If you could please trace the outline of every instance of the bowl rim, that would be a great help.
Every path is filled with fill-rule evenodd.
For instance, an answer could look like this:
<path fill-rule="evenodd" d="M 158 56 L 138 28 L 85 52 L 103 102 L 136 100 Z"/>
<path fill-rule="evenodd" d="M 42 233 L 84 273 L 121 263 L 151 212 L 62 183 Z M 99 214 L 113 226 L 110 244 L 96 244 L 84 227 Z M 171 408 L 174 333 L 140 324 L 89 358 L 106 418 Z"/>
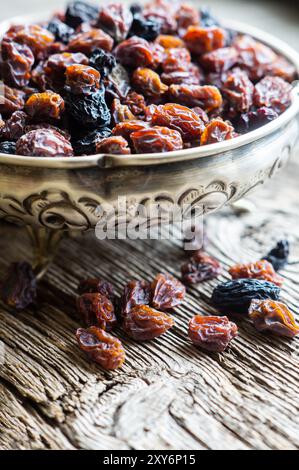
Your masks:
<path fill-rule="evenodd" d="M 292 103 L 287 110 L 282 113 L 277 119 L 255 130 L 234 138 L 230 140 L 201 147 L 197 147 L 170 152 L 160 153 L 121 155 L 98 154 L 96 155 L 73 157 L 36 157 L 0 154 L 0 164 L 6 164 L 11 165 L 63 169 L 74 169 L 96 167 L 104 168 L 160 165 L 193 160 L 215 155 L 237 149 L 258 140 L 262 139 L 287 125 L 296 115 L 299 111 L 299 79 L 293 83 L 292 98 Z M 227 28 L 240 33 L 249 35 L 267 45 L 290 61 L 295 67 L 299 76 L 299 53 L 294 49 L 282 40 L 253 26 L 234 20 L 223 20 L 222 25 Z M 43 21 L 49 14 L 49 10 L 47 12 L 29 15 L 18 16 L 0 22 L 0 37 L 13 24 L 28 23 L 36 21 Z"/>

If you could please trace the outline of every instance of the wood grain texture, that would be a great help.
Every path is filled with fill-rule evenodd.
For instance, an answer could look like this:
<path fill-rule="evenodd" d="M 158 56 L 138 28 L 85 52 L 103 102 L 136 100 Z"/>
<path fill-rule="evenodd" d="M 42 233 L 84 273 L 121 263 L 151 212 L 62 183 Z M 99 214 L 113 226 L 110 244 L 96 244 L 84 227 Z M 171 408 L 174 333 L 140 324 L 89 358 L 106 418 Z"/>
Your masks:
<path fill-rule="evenodd" d="M 108 373 L 88 362 L 77 346 L 73 333 L 80 324 L 75 305 L 76 288 L 80 279 L 89 276 L 99 276 L 113 282 L 119 294 L 128 279 L 151 279 L 163 269 L 177 276 L 184 256 L 180 243 L 149 241 L 113 241 L 99 242 L 91 235 L 63 241 L 56 259 L 40 286 L 38 306 L 17 314 L 0 303 L 0 370 L 0 449 L 299 449 L 299 342 L 258 333 L 247 319 L 239 322 L 240 333 L 226 353 L 209 355 L 193 347 L 187 339 L 187 322 L 194 313 L 216 313 L 209 301 L 212 290 L 218 281 L 211 281 L 189 289 L 186 301 L 175 313 L 176 326 L 166 335 L 152 342 L 140 345 L 130 340 L 118 329 L 117 334 L 123 341 L 127 352 L 127 362 L 121 371 Z M 229 279 L 225 269 L 236 262 L 258 259 L 274 245 L 276 240 L 287 235 L 292 243 L 291 263 L 282 273 L 284 280 L 283 297 L 298 317 L 299 251 L 298 162 L 294 159 L 286 171 L 278 175 L 272 184 L 258 191 L 252 198 L 256 205 L 256 212 L 237 216 L 229 209 L 207 218 L 208 252 L 218 258 L 225 268 L 220 280 Z M 0 228 L 0 279 L 11 261 L 30 258 L 30 247 L 23 229 L 3 224 Z"/>

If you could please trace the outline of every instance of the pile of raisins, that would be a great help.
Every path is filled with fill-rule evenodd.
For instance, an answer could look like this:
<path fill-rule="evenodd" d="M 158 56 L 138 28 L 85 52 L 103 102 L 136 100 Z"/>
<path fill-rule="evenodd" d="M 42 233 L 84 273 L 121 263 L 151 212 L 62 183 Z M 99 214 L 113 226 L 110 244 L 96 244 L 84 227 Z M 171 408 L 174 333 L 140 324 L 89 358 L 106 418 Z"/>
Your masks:
<path fill-rule="evenodd" d="M 12 26 L 1 39 L 0 78 L 5 83 L 4 96 L 0 104 L 0 153 L 39 157 L 80 156 L 103 153 L 119 154 L 167 152 L 225 141 L 257 128 L 277 118 L 291 103 L 291 83 L 296 77 L 296 70 L 288 61 L 265 45 L 246 35 L 238 35 L 226 29 L 205 9 L 198 10 L 195 6 L 170 0 L 153 0 L 142 6 L 135 3 L 131 8 L 119 2 L 98 6 L 82 0 L 69 2 L 65 12 L 55 14 L 48 23 Z"/>

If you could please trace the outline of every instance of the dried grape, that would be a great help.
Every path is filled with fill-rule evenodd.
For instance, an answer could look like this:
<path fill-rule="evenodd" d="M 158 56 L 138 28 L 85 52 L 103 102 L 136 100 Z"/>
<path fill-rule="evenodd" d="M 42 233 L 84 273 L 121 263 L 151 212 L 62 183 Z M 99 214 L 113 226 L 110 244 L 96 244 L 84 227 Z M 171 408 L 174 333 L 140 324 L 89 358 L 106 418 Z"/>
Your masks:
<path fill-rule="evenodd" d="M 238 334 L 238 328 L 236 324 L 228 320 L 228 318 L 224 316 L 220 317 L 214 316 L 206 316 L 196 315 L 191 320 L 189 324 L 189 332 L 188 330 L 189 337 L 193 344 L 200 347 L 205 350 L 215 352 L 222 352 L 227 348 L 229 344 Z"/>
<path fill-rule="evenodd" d="M 259 331 L 269 331 L 275 334 L 292 338 L 299 334 L 299 325 L 297 324 L 293 315 L 287 306 L 280 302 L 269 300 L 252 300 L 249 310 L 249 318 L 253 321 L 255 328 Z"/>
<path fill-rule="evenodd" d="M 166 333 L 174 324 L 173 319 L 164 313 L 145 305 L 139 305 L 134 307 L 124 316 L 123 327 L 124 331 L 133 339 L 137 341 L 147 341 L 152 340 Z"/>
<path fill-rule="evenodd" d="M 181 304 L 184 299 L 186 293 L 186 289 L 184 285 L 178 280 L 169 274 L 167 273 L 161 273 L 156 276 L 151 285 L 152 295 L 151 303 L 155 309 L 164 311 L 170 310 L 176 307 Z"/>

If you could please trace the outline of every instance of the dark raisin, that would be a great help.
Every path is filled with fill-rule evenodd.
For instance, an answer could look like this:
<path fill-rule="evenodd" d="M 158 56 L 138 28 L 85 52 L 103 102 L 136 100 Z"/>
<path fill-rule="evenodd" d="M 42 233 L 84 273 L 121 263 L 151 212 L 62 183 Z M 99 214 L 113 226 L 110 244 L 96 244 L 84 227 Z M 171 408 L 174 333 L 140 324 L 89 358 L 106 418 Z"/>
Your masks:
<path fill-rule="evenodd" d="M 65 21 L 67 25 L 73 28 L 77 28 L 81 24 L 85 22 L 90 22 L 97 19 L 99 13 L 99 9 L 96 6 L 84 1 L 73 1 L 68 4 L 65 16 Z"/>
<path fill-rule="evenodd" d="M 240 279 L 219 284 L 214 290 L 212 296 L 212 302 L 217 309 L 221 312 L 228 313 L 247 313 L 250 305 L 251 301 L 255 299 L 264 300 L 266 299 L 279 300 L 280 294 L 280 288 L 274 284 L 267 281 L 252 279 Z"/>
<path fill-rule="evenodd" d="M 264 259 L 270 262 L 276 271 L 283 269 L 288 262 L 289 252 L 290 252 L 290 248 L 288 240 L 282 240 L 277 243 L 277 245 L 262 259 Z"/>
<path fill-rule="evenodd" d="M 194 254 L 188 262 L 183 265 L 181 269 L 182 275 L 182 280 L 187 284 L 197 284 L 209 280 L 216 278 L 220 274 L 221 270 L 221 266 L 219 262 L 215 259 L 209 256 L 205 253 L 200 250 Z"/>
<path fill-rule="evenodd" d="M 25 129 L 28 119 L 28 115 L 22 111 L 15 111 L 11 116 L 5 123 L 5 125 L 1 128 L 0 133 L 1 138 L 7 141 L 15 141 L 19 139 L 24 133 Z"/>
<path fill-rule="evenodd" d="M 245 133 L 256 129 L 274 120 L 279 116 L 277 112 L 270 108 L 265 107 L 261 107 L 261 108 L 242 114 L 236 123 L 236 128 L 238 132 Z"/>
<path fill-rule="evenodd" d="M 71 38 L 75 32 L 75 30 L 57 18 L 53 18 L 49 23 L 47 27 L 47 28 L 55 37 L 56 41 L 62 42 L 64 44 L 68 44 Z"/>
<path fill-rule="evenodd" d="M 140 14 L 142 11 L 142 6 L 138 3 L 134 3 L 130 6 L 130 10 L 133 15 L 134 16 Z"/>
<path fill-rule="evenodd" d="M 128 36 L 128 37 L 135 36 L 141 37 L 149 41 L 154 41 L 159 35 L 161 31 L 161 23 L 160 23 L 154 19 L 146 19 L 140 15 L 140 16 L 135 15 Z"/>
<path fill-rule="evenodd" d="M 119 340 L 103 330 L 95 326 L 93 326 L 87 329 L 77 329 L 76 336 L 80 349 L 85 352 L 90 359 L 91 360 L 101 365 L 105 370 L 113 370 L 121 367 L 125 360 L 125 352 L 121 342 Z"/>
<path fill-rule="evenodd" d="M 112 301 L 115 297 L 114 288 L 112 284 L 104 280 L 96 278 L 90 278 L 85 280 L 81 281 L 78 287 L 78 291 L 79 295 L 85 294 L 88 293 L 99 293 L 103 295 Z"/>
<path fill-rule="evenodd" d="M 80 296 L 77 300 L 77 308 L 84 321 L 87 326 L 91 326 L 97 324 L 101 328 L 108 331 L 114 328 L 117 322 L 116 317 L 114 311 L 114 307 L 111 301 L 107 297 L 100 293 L 85 293 Z"/>
<path fill-rule="evenodd" d="M 97 49 L 95 50 L 94 50 L 90 58 L 89 65 L 99 71 L 102 77 L 107 77 L 112 71 L 116 65 L 116 60 L 112 54 L 104 51 L 103 49 Z"/>
<path fill-rule="evenodd" d="M 130 281 L 125 287 L 124 292 L 121 299 L 121 315 L 124 317 L 135 307 L 139 305 L 149 305 L 151 297 L 151 293 L 150 284 L 145 281 Z"/>
<path fill-rule="evenodd" d="M 107 78 L 105 82 L 106 88 L 106 97 L 111 101 L 115 98 L 125 99 L 130 89 L 130 80 L 129 75 L 125 68 L 121 64 L 117 64 Z"/>
<path fill-rule="evenodd" d="M 299 334 L 299 326 L 296 322 L 294 316 L 287 306 L 280 302 L 269 300 L 252 300 L 249 310 L 249 318 L 253 321 L 255 328 L 259 331 L 269 331 L 275 334 L 292 338 Z"/>
<path fill-rule="evenodd" d="M 203 6 L 200 10 L 200 25 L 204 27 L 206 27 L 219 26 L 220 24 L 218 20 L 211 14 L 211 12 L 210 8 Z"/>
<path fill-rule="evenodd" d="M 29 305 L 33 303 L 36 299 L 36 277 L 30 264 L 26 262 L 20 262 L 18 263 L 13 263 L 10 267 L 7 276 L 1 284 L 0 289 L 0 295 L 3 301 L 9 306 L 19 310 L 25 309 Z"/>
<path fill-rule="evenodd" d="M 72 141 L 74 150 L 76 155 L 80 156 L 81 155 L 89 155 L 96 154 L 96 144 L 105 138 L 109 137 L 111 134 L 111 129 L 107 127 L 103 127 L 91 131 L 84 135 L 79 139 Z"/>
<path fill-rule="evenodd" d="M 67 110 L 74 119 L 82 123 L 87 127 L 100 127 L 109 125 L 111 120 L 111 115 L 105 100 L 105 90 L 103 87 L 88 95 L 75 95 L 69 92 L 66 93 L 65 98 Z"/>
<path fill-rule="evenodd" d="M 10 154 L 12 155 L 16 153 L 16 144 L 15 142 L 7 141 L 3 141 L 5 142 L 0 142 L 0 154 Z"/>
<path fill-rule="evenodd" d="M 238 328 L 236 324 L 230 321 L 225 317 L 209 316 L 205 317 L 200 315 L 196 315 L 191 320 L 189 324 L 189 337 L 193 344 L 200 347 L 205 350 L 215 352 L 223 352 L 227 347 L 231 341 L 233 339 L 238 335 Z"/>

